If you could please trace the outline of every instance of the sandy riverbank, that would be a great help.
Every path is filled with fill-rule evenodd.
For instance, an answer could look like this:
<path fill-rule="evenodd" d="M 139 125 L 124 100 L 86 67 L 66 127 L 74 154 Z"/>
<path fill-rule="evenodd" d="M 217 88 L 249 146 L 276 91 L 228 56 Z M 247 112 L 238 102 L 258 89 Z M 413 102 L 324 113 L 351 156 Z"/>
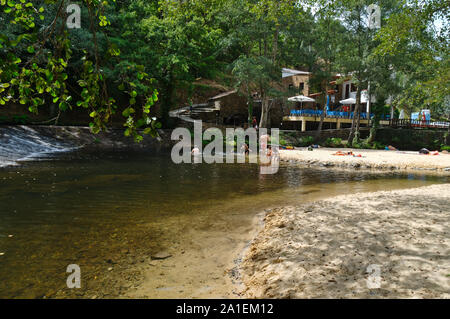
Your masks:
<path fill-rule="evenodd" d="M 265 227 L 254 240 L 242 264 L 243 280 L 247 287 L 244 295 L 253 298 L 450 298 L 450 212 L 448 208 L 450 203 L 450 184 L 439 184 L 420 188 L 340 196 L 295 207 L 287 207 L 273 210 L 265 215 Z M 379 289 L 368 289 L 367 280 L 371 275 L 367 271 L 368 265 L 380 265 L 381 285 Z"/>
<path fill-rule="evenodd" d="M 338 149 L 322 148 L 311 151 L 303 150 L 280 150 L 280 160 L 290 162 L 297 162 L 308 165 L 315 166 L 363 168 L 372 169 L 389 169 L 393 170 L 397 169 L 408 170 L 425 170 L 446 171 L 450 172 L 450 154 L 441 153 L 438 155 L 421 155 L 417 152 L 390 151 L 380 150 L 368 150 Z M 362 157 L 346 156 L 342 156 L 332 155 L 338 151 L 351 152 L 358 155 Z"/>

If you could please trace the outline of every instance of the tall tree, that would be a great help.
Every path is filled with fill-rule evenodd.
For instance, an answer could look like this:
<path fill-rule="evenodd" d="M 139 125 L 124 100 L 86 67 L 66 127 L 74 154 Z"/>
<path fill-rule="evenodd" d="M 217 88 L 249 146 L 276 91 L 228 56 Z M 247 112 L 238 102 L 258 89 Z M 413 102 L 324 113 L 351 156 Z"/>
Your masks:
<path fill-rule="evenodd" d="M 439 0 L 431 0 L 427 1 L 411 1 L 401 6 L 399 10 L 389 17 L 385 25 L 377 35 L 379 43 L 374 54 L 375 59 L 392 59 L 391 68 L 398 78 L 402 89 L 393 99 L 393 105 L 410 111 L 419 110 L 423 108 L 430 108 L 436 117 L 445 117 L 450 121 L 450 112 L 448 112 L 448 98 L 450 94 L 450 52 L 449 48 L 450 14 L 447 1 Z M 450 136 L 450 127 L 448 135 Z"/>
<path fill-rule="evenodd" d="M 334 1 L 323 0 L 315 4 L 321 4 L 315 14 L 315 23 L 312 31 L 313 39 L 311 46 L 311 52 L 315 58 L 310 68 L 312 72 L 311 85 L 315 85 L 320 87 L 322 92 L 321 97 L 322 112 L 317 133 L 318 138 L 322 129 L 326 111 L 327 102 L 329 97 L 330 83 L 338 72 L 337 65 L 337 58 L 342 55 L 346 45 L 346 31 L 344 27 L 338 19 L 337 8 Z"/>
<path fill-rule="evenodd" d="M 340 66 L 344 73 L 352 77 L 352 81 L 356 86 L 356 102 L 353 114 L 353 119 L 350 133 L 348 139 L 349 146 L 359 141 L 360 107 L 361 109 L 361 94 L 363 90 L 367 88 L 368 80 L 370 69 L 368 63 L 368 57 L 370 52 L 373 32 L 369 29 L 368 20 L 367 7 L 373 2 L 364 0 L 350 0 L 346 1 L 338 1 L 336 5 L 339 9 L 343 19 L 348 35 L 347 46 L 340 57 Z"/>
<path fill-rule="evenodd" d="M 260 127 L 269 127 L 269 115 L 271 107 L 276 96 L 276 83 L 280 81 L 281 67 L 280 54 L 283 43 L 283 35 L 289 25 L 285 22 L 293 16 L 295 1 L 289 0 L 275 1 L 265 0 L 261 1 L 251 0 L 243 1 L 233 0 L 229 0 L 227 7 L 231 8 L 221 13 L 228 16 L 233 16 L 234 26 L 228 30 L 228 39 L 224 41 L 225 49 L 230 50 L 240 46 L 242 50 L 233 63 L 236 76 L 244 74 L 243 72 L 237 72 L 236 66 L 252 65 L 259 71 L 248 86 L 256 87 L 261 99 L 261 110 Z"/>
<path fill-rule="evenodd" d="M 128 104 L 123 114 L 124 118 L 125 134 L 134 136 L 137 141 L 143 139 L 136 129 L 148 126 L 145 130 L 146 133 L 154 132 L 155 121 L 148 116 L 150 108 L 157 98 L 157 93 L 150 84 L 151 78 L 136 64 L 132 77 L 123 83 L 114 83 L 113 79 L 109 78 L 106 69 L 111 69 L 113 64 L 120 61 L 120 51 L 109 42 L 103 31 L 111 24 L 105 13 L 116 5 L 113 1 L 81 1 L 77 3 L 82 7 L 83 28 L 69 32 L 66 27 L 66 7 L 70 2 L 63 0 L 48 0 L 43 3 L 12 0 L 1 0 L 0 4 L 1 12 L 1 24 L 6 26 L 0 33 L 0 105 L 16 102 L 28 107 L 29 112 L 37 113 L 40 107 L 56 104 L 60 111 L 65 111 L 77 106 L 87 109 L 92 120 L 90 125 L 94 133 L 104 129 L 119 108 L 112 92 L 118 89 L 122 91 L 122 95 L 128 97 Z M 135 109 L 135 101 L 140 96 L 139 113 Z M 138 81 L 143 85 L 141 90 L 135 88 Z M 84 37 L 86 41 L 79 41 L 78 37 Z"/>
<path fill-rule="evenodd" d="M 161 112 L 161 117 L 164 124 L 168 123 L 170 109 L 177 105 L 173 94 L 180 88 L 189 88 L 194 80 L 199 77 L 213 77 L 219 66 L 216 59 L 217 55 L 217 48 L 222 31 L 214 24 L 215 14 L 221 7 L 221 1 L 217 0 L 199 1 L 174 2 L 160 1 L 157 13 L 136 22 L 134 26 L 144 33 L 147 66 L 156 80 L 160 92 Z M 147 2 L 142 2 L 140 6 L 148 6 Z"/>

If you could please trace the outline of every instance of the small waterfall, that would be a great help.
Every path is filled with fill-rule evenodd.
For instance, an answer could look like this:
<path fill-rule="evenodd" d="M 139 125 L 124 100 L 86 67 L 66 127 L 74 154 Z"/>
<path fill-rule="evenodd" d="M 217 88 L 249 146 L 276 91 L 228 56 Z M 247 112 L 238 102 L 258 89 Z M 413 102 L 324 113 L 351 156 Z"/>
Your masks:
<path fill-rule="evenodd" d="M 37 160 L 40 158 L 46 158 L 55 153 L 71 151 L 76 148 L 69 144 L 56 138 L 48 136 L 44 136 L 31 127 L 25 126 L 7 126 L 3 127 L 0 127 L 0 167 L 12 165 L 17 165 L 17 161 Z"/>

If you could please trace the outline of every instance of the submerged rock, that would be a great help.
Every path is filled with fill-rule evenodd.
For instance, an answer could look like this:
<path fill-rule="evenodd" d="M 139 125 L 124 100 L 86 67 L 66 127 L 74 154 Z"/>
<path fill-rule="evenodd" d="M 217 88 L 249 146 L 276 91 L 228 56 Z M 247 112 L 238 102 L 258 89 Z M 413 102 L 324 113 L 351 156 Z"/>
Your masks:
<path fill-rule="evenodd" d="M 171 254 L 166 251 L 163 251 L 159 252 L 155 254 L 151 255 L 151 259 L 156 260 L 166 259 L 172 256 Z"/>

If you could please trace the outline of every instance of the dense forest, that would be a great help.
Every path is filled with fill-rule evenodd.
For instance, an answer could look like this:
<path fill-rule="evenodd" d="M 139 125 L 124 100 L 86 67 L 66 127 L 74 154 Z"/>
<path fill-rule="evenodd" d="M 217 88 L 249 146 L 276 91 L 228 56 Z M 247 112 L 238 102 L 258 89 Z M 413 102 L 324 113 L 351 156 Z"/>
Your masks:
<path fill-rule="evenodd" d="M 446 119 L 450 116 L 449 4 L 444 0 L 417 1 L 385 0 L 307 0 L 303 1 L 281 0 L 104 0 L 66 1 L 62 0 L 28 1 L 24 0 L 0 0 L 0 111 L 13 103 L 22 105 L 27 112 L 37 113 L 43 107 L 54 107 L 59 113 L 82 107 L 90 116 L 93 133 L 105 129 L 114 116 L 121 115 L 126 134 L 140 141 L 142 133 L 154 135 L 157 128 L 170 126 L 169 111 L 190 100 L 196 89 L 194 83 L 199 78 L 210 79 L 236 89 L 250 100 L 251 93 L 257 90 L 262 102 L 261 127 L 266 127 L 271 98 L 279 96 L 275 83 L 280 81 L 281 67 L 299 68 L 312 72 L 311 86 L 318 91 L 327 92 L 329 83 L 336 73 L 350 75 L 357 86 L 356 107 L 358 111 L 362 91 L 368 87 L 379 98 L 374 106 L 376 115 L 385 108 L 384 101 L 391 96 L 393 106 L 410 111 L 425 108 L 432 109 L 435 119 Z M 373 27 L 368 22 L 368 7 L 375 3 L 381 8 L 380 27 Z M 358 139 L 358 127 L 355 123 L 349 140 Z M 180 89 L 187 93 L 187 101 L 180 101 L 177 93 Z"/>

